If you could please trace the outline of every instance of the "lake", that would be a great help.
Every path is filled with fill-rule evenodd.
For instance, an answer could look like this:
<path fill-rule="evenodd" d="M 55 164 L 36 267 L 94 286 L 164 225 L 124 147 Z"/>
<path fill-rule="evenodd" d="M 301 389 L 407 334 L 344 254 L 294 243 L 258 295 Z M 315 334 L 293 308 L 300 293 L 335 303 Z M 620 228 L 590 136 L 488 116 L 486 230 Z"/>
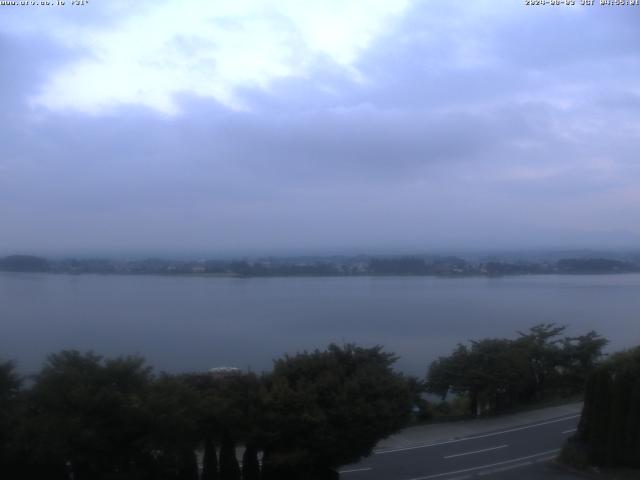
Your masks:
<path fill-rule="evenodd" d="M 203 370 L 218 366 L 234 366 L 255 371 L 269 370 L 274 358 L 305 349 L 323 348 L 331 342 L 354 342 L 365 347 L 379 344 L 401 356 L 396 368 L 409 374 L 423 375 L 432 359 L 449 353 L 458 342 L 491 336 L 509 337 L 539 322 L 553 322 L 569 325 L 568 334 L 580 334 L 594 329 L 610 340 L 609 351 L 640 344 L 640 275 L 531 276 L 490 278 L 378 277 L 295 278 L 240 278 L 26 274 L 0 273 L 0 359 L 15 358 L 22 372 L 36 372 L 47 354 L 68 347 L 109 355 L 141 353 L 156 369 L 174 372 Z"/>

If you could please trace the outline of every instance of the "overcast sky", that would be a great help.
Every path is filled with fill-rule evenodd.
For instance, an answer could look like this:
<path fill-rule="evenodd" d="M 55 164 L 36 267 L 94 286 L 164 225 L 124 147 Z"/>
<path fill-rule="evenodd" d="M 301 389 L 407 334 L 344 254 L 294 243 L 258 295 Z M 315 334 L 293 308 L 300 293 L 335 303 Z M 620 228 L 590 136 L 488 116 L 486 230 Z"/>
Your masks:
<path fill-rule="evenodd" d="M 211 0 L 169 1 L 91 0 L 87 6 L 70 6 L 0 6 L 0 252 L 73 253 L 177 252 L 238 253 L 425 251 L 433 249 L 640 245 L 640 7 L 526 7 L 521 0 L 457 2 L 396 0 Z"/>

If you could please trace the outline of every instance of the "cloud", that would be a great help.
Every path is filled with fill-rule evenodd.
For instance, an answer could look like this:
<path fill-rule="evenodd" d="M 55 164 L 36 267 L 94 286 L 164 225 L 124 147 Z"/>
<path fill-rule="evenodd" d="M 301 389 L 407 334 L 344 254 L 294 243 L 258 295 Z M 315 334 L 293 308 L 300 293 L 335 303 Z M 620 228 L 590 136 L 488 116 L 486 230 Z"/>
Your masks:
<path fill-rule="evenodd" d="M 72 110 L 95 114 L 111 111 L 121 105 L 142 105 L 169 115 L 180 112 L 175 95 L 186 94 L 212 99 L 234 110 L 243 110 L 250 107 L 237 92 L 243 88 L 268 89 L 275 80 L 291 77 L 303 77 L 323 63 L 333 64 L 354 80 L 362 78 L 354 63 L 371 42 L 386 31 L 408 5 L 407 1 L 362 0 L 342 1 L 250 0 L 226 1 L 196 0 L 189 2 L 147 2 L 146 7 L 102 28 L 93 25 L 85 29 L 75 25 L 55 35 L 70 47 L 85 50 L 81 58 L 63 66 L 53 73 L 32 101 L 34 106 L 42 106 L 53 111 Z"/>
<path fill-rule="evenodd" d="M 4 223 L 0 252 L 48 244 L 73 253 L 79 249 L 238 249 L 336 248 L 343 246 L 399 247 L 528 245 L 585 240 L 581 232 L 638 230 L 637 202 L 640 92 L 636 85 L 640 64 L 626 46 L 638 40 L 638 17 L 625 9 L 528 9 L 512 2 L 334 2 L 189 2 L 98 2 L 88 9 L 40 11 L 26 18 L 20 8 L 0 19 L 0 99 L 3 103 L 0 166 L 0 216 Z"/>

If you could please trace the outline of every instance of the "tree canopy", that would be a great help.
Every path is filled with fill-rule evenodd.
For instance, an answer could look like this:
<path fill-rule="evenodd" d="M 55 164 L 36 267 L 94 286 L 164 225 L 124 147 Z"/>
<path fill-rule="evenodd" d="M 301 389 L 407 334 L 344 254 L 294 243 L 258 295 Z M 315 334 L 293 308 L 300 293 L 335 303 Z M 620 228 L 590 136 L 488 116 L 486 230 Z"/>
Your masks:
<path fill-rule="evenodd" d="M 349 345 L 342 347 L 331 345 L 327 350 L 288 356 L 275 362 L 273 373 L 267 377 L 265 387 L 265 410 L 268 414 L 265 425 L 265 452 L 270 462 L 334 467 L 353 462 L 370 453 L 377 442 L 405 425 L 411 412 L 411 395 L 406 380 L 391 369 L 396 357 L 383 351 L 381 347 L 365 348 Z"/>
<path fill-rule="evenodd" d="M 157 374 L 139 357 L 105 358 L 90 352 L 64 351 L 49 356 L 29 388 L 23 390 L 12 363 L 0 364 L 0 469 L 12 478 L 66 480 L 72 475 L 75 480 L 198 480 L 199 474 L 196 452 L 203 452 L 202 479 L 240 480 L 241 471 L 236 453 L 238 443 L 244 446 L 244 474 L 247 479 L 256 478 L 259 469 L 258 452 L 264 452 L 262 479 L 274 478 L 311 479 L 334 475 L 331 468 L 353 461 L 369 453 L 377 441 L 402 427 L 410 416 L 411 404 L 407 379 L 391 370 L 396 357 L 379 347 L 367 348 L 331 345 L 327 350 L 288 356 L 276 361 L 272 372 L 261 377 L 251 373 L 233 372 L 229 373 Z"/>
<path fill-rule="evenodd" d="M 576 337 L 561 337 L 567 327 L 552 324 L 539 324 L 524 332 L 519 332 L 516 339 L 485 339 L 458 345 L 449 356 L 439 358 L 431 364 L 427 377 L 428 390 L 445 398 L 448 393 L 469 397 L 469 413 L 475 415 L 479 413 L 500 411 L 522 403 L 538 400 L 545 396 L 568 395 L 581 392 L 588 374 L 598 362 L 607 341 L 595 332 Z"/>
<path fill-rule="evenodd" d="M 577 433 L 569 442 L 567 448 L 575 451 L 586 459 L 589 464 L 603 466 L 640 468 L 640 346 L 636 348 L 616 354 L 590 374 L 588 379 L 583 410 Z"/>

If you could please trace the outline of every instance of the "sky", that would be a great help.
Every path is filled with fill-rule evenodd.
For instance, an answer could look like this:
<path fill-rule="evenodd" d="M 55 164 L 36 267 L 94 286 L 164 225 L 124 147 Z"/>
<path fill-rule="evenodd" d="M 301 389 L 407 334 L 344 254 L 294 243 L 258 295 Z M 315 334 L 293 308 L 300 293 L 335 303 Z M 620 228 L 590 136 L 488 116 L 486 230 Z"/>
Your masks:
<path fill-rule="evenodd" d="M 401 0 L 184 0 L 92 0 L 79 7 L 67 0 L 65 6 L 0 6 L 0 253 L 70 254 L 177 253 L 190 254 L 392 252 L 490 248 L 623 247 L 640 246 L 640 6 L 527 6 L 520 0 L 457 2 Z"/>

